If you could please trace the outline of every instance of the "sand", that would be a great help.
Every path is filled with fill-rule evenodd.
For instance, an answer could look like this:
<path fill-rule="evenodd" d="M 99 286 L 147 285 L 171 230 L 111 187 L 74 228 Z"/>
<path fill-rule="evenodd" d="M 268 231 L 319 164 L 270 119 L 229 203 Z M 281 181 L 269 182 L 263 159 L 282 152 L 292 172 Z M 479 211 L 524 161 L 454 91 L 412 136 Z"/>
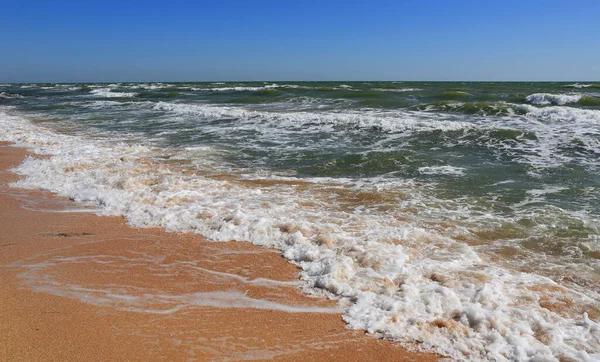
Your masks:
<path fill-rule="evenodd" d="M 335 301 L 306 296 L 297 277 L 298 269 L 281 257 L 279 252 L 242 242 L 212 243 L 197 235 L 168 233 L 158 229 L 136 229 L 128 226 L 122 217 L 97 216 L 90 212 L 72 211 L 82 206 L 47 192 L 9 188 L 7 184 L 19 178 L 8 170 L 19 164 L 28 153 L 24 150 L 0 143 L 0 321 L 0 361 L 192 360 L 205 361 L 259 360 L 304 361 L 334 360 L 347 361 L 437 361 L 436 355 L 409 352 L 401 347 L 358 331 L 347 330 Z"/>

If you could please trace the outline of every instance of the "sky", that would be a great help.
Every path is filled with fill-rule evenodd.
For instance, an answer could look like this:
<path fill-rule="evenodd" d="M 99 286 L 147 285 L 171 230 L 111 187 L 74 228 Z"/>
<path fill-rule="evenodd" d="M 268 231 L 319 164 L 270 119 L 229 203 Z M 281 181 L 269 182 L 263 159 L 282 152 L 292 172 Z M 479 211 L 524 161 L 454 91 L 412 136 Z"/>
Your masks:
<path fill-rule="evenodd" d="M 126 1 L 56 1 L 0 0 L 0 82 L 93 82 L 140 81 L 342 80 L 505 81 L 555 81 L 600 80 L 600 0 L 521 0 L 517 1 L 469 0 L 364 0 L 304 0 Z"/>

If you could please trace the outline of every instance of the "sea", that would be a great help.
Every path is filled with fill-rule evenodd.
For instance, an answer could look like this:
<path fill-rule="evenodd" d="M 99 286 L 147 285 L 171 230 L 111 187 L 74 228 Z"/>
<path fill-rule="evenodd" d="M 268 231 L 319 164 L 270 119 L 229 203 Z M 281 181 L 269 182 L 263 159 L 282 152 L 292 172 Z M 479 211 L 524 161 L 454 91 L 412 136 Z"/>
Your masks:
<path fill-rule="evenodd" d="M 13 170 L 24 177 L 12 186 L 48 190 L 89 206 L 101 215 L 121 215 L 134 227 L 160 227 L 167 231 L 197 233 L 214 242 L 234 240 L 279 249 L 284 257 L 300 268 L 299 276 L 308 291 L 338 300 L 347 326 L 415 349 L 431 351 L 459 360 L 524 361 L 600 361 L 600 82 L 531 83 L 507 82 L 276 82 L 104 83 L 82 84 L 0 84 L 0 138 L 48 157 L 30 157 Z"/>

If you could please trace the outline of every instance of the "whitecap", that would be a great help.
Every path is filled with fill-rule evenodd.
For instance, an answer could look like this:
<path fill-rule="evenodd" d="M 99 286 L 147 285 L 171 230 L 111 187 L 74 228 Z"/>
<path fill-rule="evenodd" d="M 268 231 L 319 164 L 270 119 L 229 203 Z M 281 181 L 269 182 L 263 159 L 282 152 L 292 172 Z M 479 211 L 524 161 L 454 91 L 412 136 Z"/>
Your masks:
<path fill-rule="evenodd" d="M 95 88 L 97 89 L 93 89 L 90 93 L 96 96 L 101 97 L 109 98 L 126 97 L 132 97 L 136 96 L 137 93 L 127 92 L 116 92 L 112 90 L 110 89 L 112 88 Z"/>
<path fill-rule="evenodd" d="M 10 93 L 4 92 L 0 92 L 0 98 L 9 99 L 18 99 L 23 98 L 25 97 L 19 94 Z"/>
<path fill-rule="evenodd" d="M 396 89 L 388 88 L 373 88 L 374 91 L 389 92 L 410 92 L 419 91 L 423 89 L 415 88 L 394 88 Z"/>
<path fill-rule="evenodd" d="M 540 105 L 563 105 L 571 103 L 577 103 L 581 99 L 582 95 L 572 94 L 560 94 L 540 93 L 536 93 L 528 96 L 526 98 L 527 101 L 533 104 Z"/>
<path fill-rule="evenodd" d="M 591 84 L 585 84 L 576 83 L 568 85 L 564 86 L 566 87 L 577 88 L 586 88 L 591 86 Z"/>

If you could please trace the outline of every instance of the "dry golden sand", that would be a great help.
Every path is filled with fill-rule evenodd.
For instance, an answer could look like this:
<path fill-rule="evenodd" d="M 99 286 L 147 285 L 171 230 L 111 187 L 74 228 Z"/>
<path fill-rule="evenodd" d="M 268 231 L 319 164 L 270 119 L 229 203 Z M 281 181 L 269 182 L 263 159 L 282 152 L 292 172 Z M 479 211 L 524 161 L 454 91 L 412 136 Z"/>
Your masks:
<path fill-rule="evenodd" d="M 361 331 L 347 331 L 339 313 L 332 313 L 336 302 L 303 296 L 296 280 L 298 270 L 282 258 L 278 252 L 241 242 L 211 243 L 196 235 L 167 233 L 157 229 L 135 229 L 127 226 L 122 218 L 97 216 L 82 212 L 55 212 L 78 205 L 45 192 L 11 189 L 6 185 L 18 178 L 7 169 L 20 163 L 26 154 L 25 150 L 0 144 L 0 321 L 0 361 L 193 360 L 208 361 L 259 360 L 422 361 L 437 360 L 435 355 L 408 352 L 392 343 L 367 336 Z M 319 314 L 297 308 L 322 308 Z M 291 311 L 276 310 L 291 307 Z"/>

